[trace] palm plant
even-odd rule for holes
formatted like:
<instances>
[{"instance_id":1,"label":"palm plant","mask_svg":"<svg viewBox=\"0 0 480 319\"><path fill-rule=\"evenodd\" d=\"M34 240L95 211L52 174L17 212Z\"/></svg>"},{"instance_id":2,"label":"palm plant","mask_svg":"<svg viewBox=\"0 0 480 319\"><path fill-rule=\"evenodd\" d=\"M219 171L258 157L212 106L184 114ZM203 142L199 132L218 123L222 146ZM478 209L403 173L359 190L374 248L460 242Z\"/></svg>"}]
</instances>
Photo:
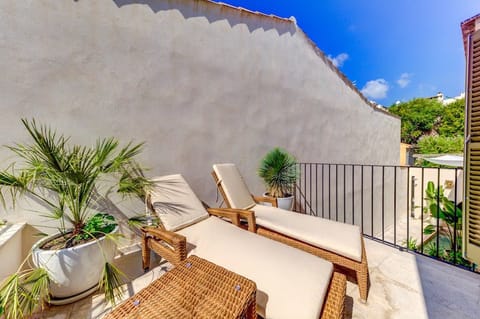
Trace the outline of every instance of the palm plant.
<instances>
[{"instance_id":1,"label":"palm plant","mask_svg":"<svg viewBox=\"0 0 480 319\"><path fill-rule=\"evenodd\" d=\"M462 211L459 207L455 206L454 202L448 199L444 194L443 188L440 185L436 190L433 182L429 181L425 191L427 206L430 211L432 217L436 218L445 222L451 250L457 250L462 248L458 246L461 244L462 216ZM436 231L436 227L433 225L429 225L424 228L424 234L431 234ZM457 243L457 247L454 247L454 243Z\"/></svg>"},{"instance_id":2,"label":"palm plant","mask_svg":"<svg viewBox=\"0 0 480 319\"><path fill-rule=\"evenodd\" d=\"M5 204L5 195L9 194L13 200L22 195L26 195L41 203L46 209L41 215L57 220L63 241L56 248L68 248L101 237L113 238L109 233L117 226L113 216L97 213L95 208L99 208L102 197L100 186L113 181L118 192L123 195L136 195L142 197L145 189L151 183L143 176L142 171L135 158L141 151L143 144L127 144L124 148L119 148L119 142L114 138L99 139L93 147L70 145L70 139L42 125L38 125L35 121L21 120L33 142L26 144L16 144L8 147L22 162L10 164L6 170L0 171L0 198ZM0 313L5 312L5 318L14 318L28 315L37 303L49 295L44 291L48 286L48 278L32 268L30 272L18 272L5 280L0 287ZM107 300L114 302L119 290L119 272L114 266L106 262L102 278L100 283L106 294Z\"/></svg>"},{"instance_id":3,"label":"palm plant","mask_svg":"<svg viewBox=\"0 0 480 319\"><path fill-rule=\"evenodd\" d=\"M295 185L297 179L296 160L293 156L284 150L277 147L268 152L262 160L257 174L263 179L267 189L268 195L275 197L286 197L292 194L294 183Z\"/></svg>"}]
</instances>

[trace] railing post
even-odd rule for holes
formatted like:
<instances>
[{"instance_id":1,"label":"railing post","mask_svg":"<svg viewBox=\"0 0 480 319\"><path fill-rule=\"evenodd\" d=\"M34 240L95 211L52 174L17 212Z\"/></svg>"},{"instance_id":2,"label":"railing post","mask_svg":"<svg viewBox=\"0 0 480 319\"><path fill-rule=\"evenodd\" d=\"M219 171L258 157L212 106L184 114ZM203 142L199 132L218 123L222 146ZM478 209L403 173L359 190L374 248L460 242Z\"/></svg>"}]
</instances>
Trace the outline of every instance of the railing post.
<instances>
[{"instance_id":1,"label":"railing post","mask_svg":"<svg viewBox=\"0 0 480 319\"><path fill-rule=\"evenodd\" d=\"M453 245L454 249L454 256L453 263L457 265L457 257L456 259L457 253L457 224L458 220L457 213L457 180L458 180L457 176L458 176L457 172L457 168L455 168L454 172L455 176L454 183L454 229L454 241ZM463 211L463 206L462 209Z\"/></svg>"},{"instance_id":2,"label":"railing post","mask_svg":"<svg viewBox=\"0 0 480 319\"><path fill-rule=\"evenodd\" d=\"M393 202L394 224L394 245L396 245L396 217L397 199L397 193L396 195L397 189L397 167L395 166L393 167L394 171L394 185Z\"/></svg>"},{"instance_id":3,"label":"railing post","mask_svg":"<svg viewBox=\"0 0 480 319\"><path fill-rule=\"evenodd\" d=\"M322 218L324 218L324 206L325 202L324 189L324 175L325 177L324 172L324 164L320 164L322 165Z\"/></svg>"},{"instance_id":4,"label":"railing post","mask_svg":"<svg viewBox=\"0 0 480 319\"><path fill-rule=\"evenodd\" d=\"M309 187L309 194L310 206L309 204L310 209L310 213L311 213L311 209L312 195L312 165L313 164L309 163L309 183L310 181L309 185L310 189Z\"/></svg>"},{"instance_id":5,"label":"railing post","mask_svg":"<svg viewBox=\"0 0 480 319\"><path fill-rule=\"evenodd\" d=\"M330 164L328 164L328 168L329 172L328 177L329 175L329 191L328 198L329 196L328 205L328 219L331 219L331 168Z\"/></svg>"},{"instance_id":6,"label":"railing post","mask_svg":"<svg viewBox=\"0 0 480 319\"><path fill-rule=\"evenodd\" d=\"M352 165L352 206L351 204L352 210L352 225L355 224L355 207L354 203L355 193L355 177L354 179L355 173L355 167L356 166Z\"/></svg>"},{"instance_id":7,"label":"railing post","mask_svg":"<svg viewBox=\"0 0 480 319\"><path fill-rule=\"evenodd\" d=\"M315 164L315 214L316 216L320 215L318 213L318 164Z\"/></svg>"},{"instance_id":8,"label":"railing post","mask_svg":"<svg viewBox=\"0 0 480 319\"><path fill-rule=\"evenodd\" d=\"M381 200L382 206L382 241L384 241L384 237L385 229L384 221L385 217L384 218L385 208L385 181L384 177L385 173L385 166L382 166L382 202Z\"/></svg>"},{"instance_id":9,"label":"railing post","mask_svg":"<svg viewBox=\"0 0 480 319\"><path fill-rule=\"evenodd\" d=\"M362 235L364 232L364 189L363 185L364 181L364 165L361 165L361 227Z\"/></svg>"},{"instance_id":10,"label":"railing post","mask_svg":"<svg viewBox=\"0 0 480 319\"><path fill-rule=\"evenodd\" d=\"M336 170L335 177L336 188L335 197L335 203L336 221L338 221L338 164L335 165Z\"/></svg>"},{"instance_id":11,"label":"railing post","mask_svg":"<svg viewBox=\"0 0 480 319\"><path fill-rule=\"evenodd\" d=\"M409 249L408 245L409 237L410 239L409 228L409 217L410 219L409 212L410 208L409 205L410 203L409 198L410 188L409 190L410 182L410 167L408 167L407 170L407 197L406 195L407 201L407 208L406 212L407 220L407 246L407 250ZM413 195L413 191L412 189L412 193Z\"/></svg>"},{"instance_id":12,"label":"railing post","mask_svg":"<svg viewBox=\"0 0 480 319\"><path fill-rule=\"evenodd\" d=\"M423 235L424 211L424 172L425 168L423 166L421 169L421 211L421 251L423 255L423 243L424 239Z\"/></svg>"},{"instance_id":13,"label":"railing post","mask_svg":"<svg viewBox=\"0 0 480 319\"><path fill-rule=\"evenodd\" d=\"M440 219L440 173L440 168L437 168L437 226L436 231L437 229L436 236L436 256L438 259L439 255L439 252L440 224L439 225Z\"/></svg>"},{"instance_id":14,"label":"railing post","mask_svg":"<svg viewBox=\"0 0 480 319\"><path fill-rule=\"evenodd\" d=\"M374 208L373 202L374 198L374 167L372 164L371 169L371 236L374 237L373 235L373 231L374 227L373 228L374 218L374 212L373 208Z\"/></svg>"}]
</instances>

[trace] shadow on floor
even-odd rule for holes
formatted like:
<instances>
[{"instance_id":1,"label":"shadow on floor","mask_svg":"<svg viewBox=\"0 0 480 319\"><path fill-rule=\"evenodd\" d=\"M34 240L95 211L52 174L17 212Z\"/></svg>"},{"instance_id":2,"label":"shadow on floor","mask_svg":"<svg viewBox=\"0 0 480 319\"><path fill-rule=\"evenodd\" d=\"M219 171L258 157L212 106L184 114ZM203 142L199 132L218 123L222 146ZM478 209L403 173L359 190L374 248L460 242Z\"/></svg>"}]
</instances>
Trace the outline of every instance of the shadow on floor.
<instances>
[{"instance_id":1,"label":"shadow on floor","mask_svg":"<svg viewBox=\"0 0 480 319\"><path fill-rule=\"evenodd\" d=\"M452 318L474 319L478 318L478 312L480 300L480 274L461 269L457 267L433 260L424 256L416 255L416 261L424 297L426 307L429 319Z\"/></svg>"}]
</instances>

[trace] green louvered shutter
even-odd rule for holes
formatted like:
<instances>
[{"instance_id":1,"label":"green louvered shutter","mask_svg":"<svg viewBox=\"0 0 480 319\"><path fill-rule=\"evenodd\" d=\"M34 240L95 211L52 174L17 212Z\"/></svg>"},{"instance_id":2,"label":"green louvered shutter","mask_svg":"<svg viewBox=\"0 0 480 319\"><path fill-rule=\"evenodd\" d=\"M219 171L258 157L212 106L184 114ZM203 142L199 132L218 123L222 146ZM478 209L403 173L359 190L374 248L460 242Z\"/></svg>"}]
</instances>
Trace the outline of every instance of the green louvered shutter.
<instances>
[{"instance_id":1,"label":"green louvered shutter","mask_svg":"<svg viewBox=\"0 0 480 319\"><path fill-rule=\"evenodd\" d=\"M468 53L466 84L467 88L466 111L466 145L465 168L465 215L463 220L464 234L463 244L464 256L475 263L480 264L480 31L477 31L471 35L469 42Z\"/></svg>"}]
</instances>

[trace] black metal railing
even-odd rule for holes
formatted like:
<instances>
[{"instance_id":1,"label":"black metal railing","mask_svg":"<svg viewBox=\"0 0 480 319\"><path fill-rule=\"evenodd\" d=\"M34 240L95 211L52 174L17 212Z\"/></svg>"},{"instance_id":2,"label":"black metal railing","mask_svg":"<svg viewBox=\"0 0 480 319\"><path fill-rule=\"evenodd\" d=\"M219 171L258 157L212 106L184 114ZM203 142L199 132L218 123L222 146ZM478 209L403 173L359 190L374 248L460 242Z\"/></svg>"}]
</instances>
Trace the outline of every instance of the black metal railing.
<instances>
[{"instance_id":1,"label":"black metal railing","mask_svg":"<svg viewBox=\"0 0 480 319\"><path fill-rule=\"evenodd\" d=\"M399 248L409 250L475 271L476 266L463 259L461 253L462 239L461 222L462 218L463 170L459 168L435 168L404 166L315 163L298 163L297 168L299 176L295 191L295 210L299 212L346 223L358 225L365 236Z\"/></svg>"}]
</instances>

